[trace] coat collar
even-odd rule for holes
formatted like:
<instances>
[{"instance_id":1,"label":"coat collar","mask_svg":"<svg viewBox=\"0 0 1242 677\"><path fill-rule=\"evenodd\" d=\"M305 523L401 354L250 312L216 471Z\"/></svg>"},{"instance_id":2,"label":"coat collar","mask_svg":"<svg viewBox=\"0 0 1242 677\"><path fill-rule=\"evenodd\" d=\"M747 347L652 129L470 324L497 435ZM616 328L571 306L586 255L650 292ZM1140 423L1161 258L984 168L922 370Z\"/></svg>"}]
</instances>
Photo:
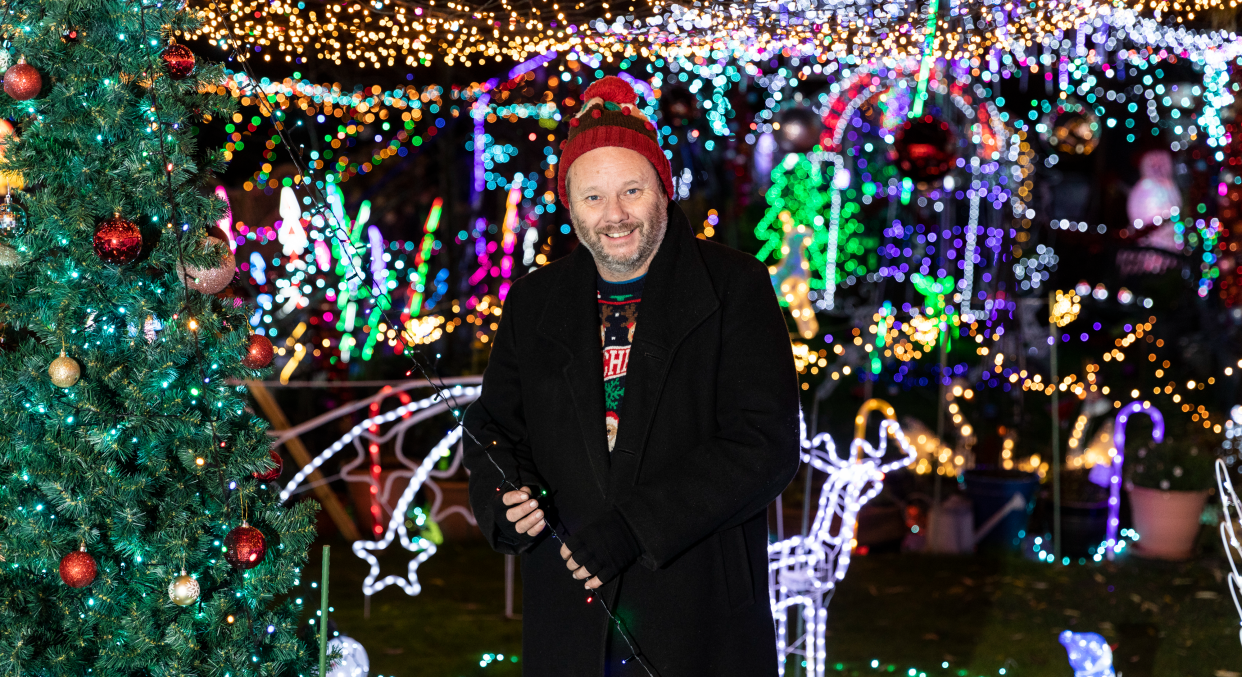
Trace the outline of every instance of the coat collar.
<instances>
[{"instance_id":1,"label":"coat collar","mask_svg":"<svg viewBox=\"0 0 1242 677\"><path fill-rule=\"evenodd\" d=\"M572 392L586 451L602 493L612 498L611 488L625 486L633 479L672 356L686 335L720 306L686 216L675 202L669 201L667 232L648 270L639 307L638 320L628 366L616 449L611 456L607 448L603 399L603 374L600 321L597 298L597 268L589 251L580 245L569 256L540 319L539 332L565 348L565 360L562 370Z\"/></svg>"}]
</instances>

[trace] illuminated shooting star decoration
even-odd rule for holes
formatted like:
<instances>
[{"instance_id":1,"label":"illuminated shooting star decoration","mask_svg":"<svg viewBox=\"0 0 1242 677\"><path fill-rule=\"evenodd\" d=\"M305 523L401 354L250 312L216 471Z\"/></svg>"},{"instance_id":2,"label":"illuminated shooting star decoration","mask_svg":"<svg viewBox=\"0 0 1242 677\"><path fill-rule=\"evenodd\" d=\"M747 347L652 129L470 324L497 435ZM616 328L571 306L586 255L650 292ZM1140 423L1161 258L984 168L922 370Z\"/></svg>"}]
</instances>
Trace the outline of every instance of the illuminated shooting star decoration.
<instances>
[{"instance_id":1,"label":"illuminated shooting star decoration","mask_svg":"<svg viewBox=\"0 0 1242 677\"><path fill-rule=\"evenodd\" d=\"M389 521L381 539L377 541L356 540L351 546L355 554L369 563L369 571L363 582L363 592L367 598L390 585L397 585L409 596L421 593L421 586L416 573L419 565L437 552L432 541L419 537L411 538L406 526L407 516L412 502L420 489L426 486L437 496L430 516L437 521L453 512L465 512L456 507L439 512L440 495L438 488L427 482L429 477L444 476L457 470L457 460L447 472L433 471L437 462L453 455L453 448L462 438L462 428L458 426L449 431L419 463L405 457L403 451L404 433L413 426L436 415L473 401L480 395L481 387L456 386L448 390L450 401L435 395L398 407L388 412L363 420L297 472L280 493L282 502L295 493L313 488L315 483L299 487L311 474L348 445L353 444L359 452L359 458L343 466L340 477L349 481L374 482L368 475L349 476L348 471L362 463L362 441L381 443L394 438L399 458L412 472L391 473L383 492L385 496L395 479L409 475L409 483L392 509ZM380 566L374 552L385 550L395 540L399 540L401 546L416 556L408 562L406 575L379 578ZM381 437L370 433L371 426L398 422ZM330 477L320 480L319 485L338 478Z\"/></svg>"},{"instance_id":2,"label":"illuminated shooting star decoration","mask_svg":"<svg viewBox=\"0 0 1242 677\"><path fill-rule=\"evenodd\" d=\"M817 512L809 535L792 537L768 546L770 600L777 627L778 673L784 675L788 656L798 654L805 656L807 677L822 677L825 673L827 656L824 642L828 604L837 582L843 579L849 567L859 509L880 492L885 473L909 465L917 455L896 421L894 408L884 400L872 399L864 402L855 419L855 437L851 443L849 460L840 458L829 435L821 433L808 442L802 422L802 461L828 475L820 493ZM788 609L801 605L806 628L803 637L788 641ZM886 418L881 422L879 448L874 448L865 438L867 416L874 411L880 411ZM889 437L896 441L902 455L895 460L884 463Z\"/></svg>"},{"instance_id":3,"label":"illuminated shooting star decoration","mask_svg":"<svg viewBox=\"0 0 1242 677\"><path fill-rule=\"evenodd\" d=\"M1148 402L1132 401L1118 411L1114 427L1115 454L1112 459L1111 472L1108 479L1110 492L1108 518L1105 543L1107 560L1114 560L1118 547L1120 496L1122 472L1124 457L1126 424L1133 415L1141 413L1148 415L1152 421L1152 437L1154 442L1159 443L1163 441L1164 433L1164 422L1161 413Z\"/></svg>"}]
</instances>

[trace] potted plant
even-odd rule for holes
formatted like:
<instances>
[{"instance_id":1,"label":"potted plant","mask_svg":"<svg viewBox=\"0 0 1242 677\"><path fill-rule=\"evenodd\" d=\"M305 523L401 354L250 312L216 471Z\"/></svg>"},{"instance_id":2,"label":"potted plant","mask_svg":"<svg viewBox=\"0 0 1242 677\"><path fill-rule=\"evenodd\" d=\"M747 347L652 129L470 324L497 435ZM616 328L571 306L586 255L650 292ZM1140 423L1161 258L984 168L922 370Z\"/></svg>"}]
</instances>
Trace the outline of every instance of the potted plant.
<instances>
[{"instance_id":1,"label":"potted plant","mask_svg":"<svg viewBox=\"0 0 1242 677\"><path fill-rule=\"evenodd\" d=\"M1140 537L1134 547L1137 555L1154 558L1176 560L1189 558L1199 529L1200 520L1213 480L1214 451L1217 441L1196 424L1190 423L1183 434L1169 432L1162 443L1143 445L1126 461L1130 471L1126 484L1129 495L1133 527Z\"/></svg>"}]
</instances>

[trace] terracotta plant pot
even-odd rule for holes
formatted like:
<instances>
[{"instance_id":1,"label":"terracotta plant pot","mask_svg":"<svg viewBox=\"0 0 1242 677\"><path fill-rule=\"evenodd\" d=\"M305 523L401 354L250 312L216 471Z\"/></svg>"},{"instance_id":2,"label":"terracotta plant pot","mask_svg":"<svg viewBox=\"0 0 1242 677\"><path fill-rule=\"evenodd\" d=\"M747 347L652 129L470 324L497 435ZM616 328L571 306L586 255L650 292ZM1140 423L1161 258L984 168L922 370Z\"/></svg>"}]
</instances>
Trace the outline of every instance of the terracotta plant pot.
<instances>
[{"instance_id":1,"label":"terracotta plant pot","mask_svg":"<svg viewBox=\"0 0 1242 677\"><path fill-rule=\"evenodd\" d=\"M1135 554L1144 557L1172 560L1187 560L1192 554L1192 547L1199 530L1200 518L1206 503L1208 491L1166 491L1135 486L1129 489L1129 495L1134 529L1138 532L1140 539L1134 546Z\"/></svg>"}]
</instances>

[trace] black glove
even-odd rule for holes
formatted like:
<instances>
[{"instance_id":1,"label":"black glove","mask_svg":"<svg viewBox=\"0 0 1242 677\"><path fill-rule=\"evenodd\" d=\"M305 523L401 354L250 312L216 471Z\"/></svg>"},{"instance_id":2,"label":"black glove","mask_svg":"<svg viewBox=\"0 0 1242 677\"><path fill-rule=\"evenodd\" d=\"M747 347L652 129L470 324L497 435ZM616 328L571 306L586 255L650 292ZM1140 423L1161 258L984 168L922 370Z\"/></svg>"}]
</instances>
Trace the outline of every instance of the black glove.
<instances>
[{"instance_id":1,"label":"black glove","mask_svg":"<svg viewBox=\"0 0 1242 677\"><path fill-rule=\"evenodd\" d=\"M582 567L593 576L599 578L602 583L607 583L637 559L641 553L641 549L631 530L619 512L614 509L606 513L596 521L564 540L564 544L570 551L575 563Z\"/></svg>"}]
</instances>

